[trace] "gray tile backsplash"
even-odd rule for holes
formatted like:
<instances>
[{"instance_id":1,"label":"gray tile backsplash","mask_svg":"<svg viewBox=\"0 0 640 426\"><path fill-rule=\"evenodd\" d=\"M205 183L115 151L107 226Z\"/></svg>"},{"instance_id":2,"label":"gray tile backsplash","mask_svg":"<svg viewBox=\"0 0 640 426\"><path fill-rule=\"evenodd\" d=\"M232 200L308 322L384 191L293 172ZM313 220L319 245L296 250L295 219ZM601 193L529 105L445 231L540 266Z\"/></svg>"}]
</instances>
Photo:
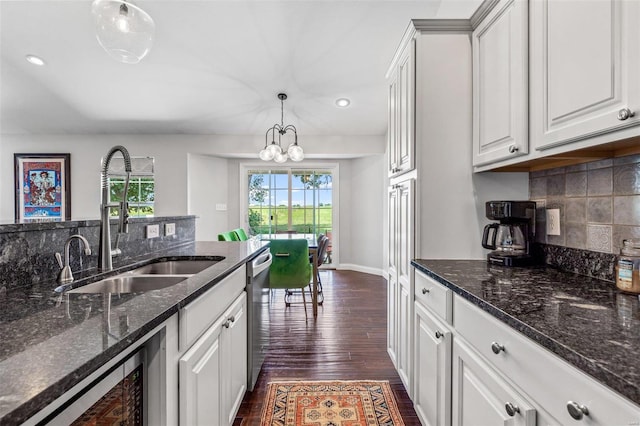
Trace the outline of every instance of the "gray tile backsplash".
<instances>
[{"instance_id":1,"label":"gray tile backsplash","mask_svg":"<svg viewBox=\"0 0 640 426\"><path fill-rule=\"evenodd\" d=\"M604 253L618 254L623 239L640 238L640 154L623 157L596 161L594 162L530 173L530 199L538 203L536 242ZM561 236L546 235L545 208L560 208Z\"/></svg>"}]
</instances>

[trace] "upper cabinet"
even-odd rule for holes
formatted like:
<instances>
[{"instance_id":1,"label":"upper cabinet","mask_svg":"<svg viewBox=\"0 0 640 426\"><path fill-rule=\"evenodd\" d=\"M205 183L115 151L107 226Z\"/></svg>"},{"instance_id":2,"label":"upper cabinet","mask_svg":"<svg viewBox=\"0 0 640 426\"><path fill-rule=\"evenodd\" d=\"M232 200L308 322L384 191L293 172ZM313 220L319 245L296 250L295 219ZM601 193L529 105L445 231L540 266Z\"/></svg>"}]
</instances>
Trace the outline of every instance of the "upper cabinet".
<instances>
[{"instance_id":1,"label":"upper cabinet","mask_svg":"<svg viewBox=\"0 0 640 426\"><path fill-rule=\"evenodd\" d=\"M640 124L640 2L616 0L564 1L536 0L531 2L531 45L531 138L536 149L541 150L606 134L612 136L601 142L608 142L620 139L614 132ZM570 148L582 148L579 143Z\"/></svg>"},{"instance_id":2,"label":"upper cabinet","mask_svg":"<svg viewBox=\"0 0 640 426\"><path fill-rule=\"evenodd\" d=\"M473 54L473 166L479 166L529 153L528 127L528 5L526 0L501 0L473 32L472 44Z\"/></svg>"},{"instance_id":3,"label":"upper cabinet","mask_svg":"<svg viewBox=\"0 0 640 426\"><path fill-rule=\"evenodd\" d=\"M415 40L411 40L400 53L394 66L388 74L389 86L389 107L388 148L388 174L390 178L415 169L415 136L414 131L415 85Z\"/></svg>"}]
</instances>

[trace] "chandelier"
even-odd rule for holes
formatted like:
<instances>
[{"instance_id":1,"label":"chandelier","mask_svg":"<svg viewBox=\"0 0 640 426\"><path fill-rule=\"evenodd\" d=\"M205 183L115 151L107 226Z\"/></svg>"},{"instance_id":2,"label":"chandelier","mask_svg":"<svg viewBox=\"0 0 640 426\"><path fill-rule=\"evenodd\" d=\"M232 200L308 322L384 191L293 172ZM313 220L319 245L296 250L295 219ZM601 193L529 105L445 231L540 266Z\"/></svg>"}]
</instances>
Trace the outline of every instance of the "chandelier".
<instances>
[{"instance_id":1,"label":"chandelier","mask_svg":"<svg viewBox=\"0 0 640 426\"><path fill-rule=\"evenodd\" d=\"M281 100L281 122L268 129L265 135L265 147L260 151L259 156L261 160L268 161L273 160L278 163L285 163L289 157L293 161L302 161L304 158L304 153L302 147L299 146L297 140L297 131L294 125L290 125L284 126L283 121L283 105L288 96L284 93L280 93L276 96ZM292 131L294 135L294 142L290 144L287 150L283 150L281 144L281 136L286 134L288 131ZM271 134L272 143L268 144L269 133ZM278 134L278 142L275 141L275 137L276 131Z\"/></svg>"}]
</instances>

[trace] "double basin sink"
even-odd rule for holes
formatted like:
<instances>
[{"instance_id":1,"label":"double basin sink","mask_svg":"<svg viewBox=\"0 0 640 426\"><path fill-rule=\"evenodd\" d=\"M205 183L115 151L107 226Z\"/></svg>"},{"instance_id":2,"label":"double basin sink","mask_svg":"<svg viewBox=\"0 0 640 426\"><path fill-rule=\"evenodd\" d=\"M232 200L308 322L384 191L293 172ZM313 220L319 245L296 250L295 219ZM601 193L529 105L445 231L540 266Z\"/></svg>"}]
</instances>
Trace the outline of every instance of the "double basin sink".
<instances>
[{"instance_id":1,"label":"double basin sink","mask_svg":"<svg viewBox=\"0 0 640 426\"><path fill-rule=\"evenodd\" d=\"M68 293L134 293L155 290L169 287L185 280L191 276L202 271L224 259L224 257L217 257L212 260L175 260L153 263L138 268L127 272L70 290Z\"/></svg>"}]
</instances>

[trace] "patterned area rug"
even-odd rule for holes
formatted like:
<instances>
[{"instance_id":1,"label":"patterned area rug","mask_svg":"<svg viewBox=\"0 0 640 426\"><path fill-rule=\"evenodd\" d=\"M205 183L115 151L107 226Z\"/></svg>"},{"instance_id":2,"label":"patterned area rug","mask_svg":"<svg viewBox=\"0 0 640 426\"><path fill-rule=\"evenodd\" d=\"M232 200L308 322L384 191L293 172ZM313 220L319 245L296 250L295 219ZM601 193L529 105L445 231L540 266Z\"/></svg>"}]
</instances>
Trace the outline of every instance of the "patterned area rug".
<instances>
[{"instance_id":1,"label":"patterned area rug","mask_svg":"<svg viewBox=\"0 0 640 426\"><path fill-rule=\"evenodd\" d=\"M388 381L339 381L305 382L297 381L295 382L272 382L268 384L267 396L263 406L261 426L404 426Z\"/></svg>"}]
</instances>

